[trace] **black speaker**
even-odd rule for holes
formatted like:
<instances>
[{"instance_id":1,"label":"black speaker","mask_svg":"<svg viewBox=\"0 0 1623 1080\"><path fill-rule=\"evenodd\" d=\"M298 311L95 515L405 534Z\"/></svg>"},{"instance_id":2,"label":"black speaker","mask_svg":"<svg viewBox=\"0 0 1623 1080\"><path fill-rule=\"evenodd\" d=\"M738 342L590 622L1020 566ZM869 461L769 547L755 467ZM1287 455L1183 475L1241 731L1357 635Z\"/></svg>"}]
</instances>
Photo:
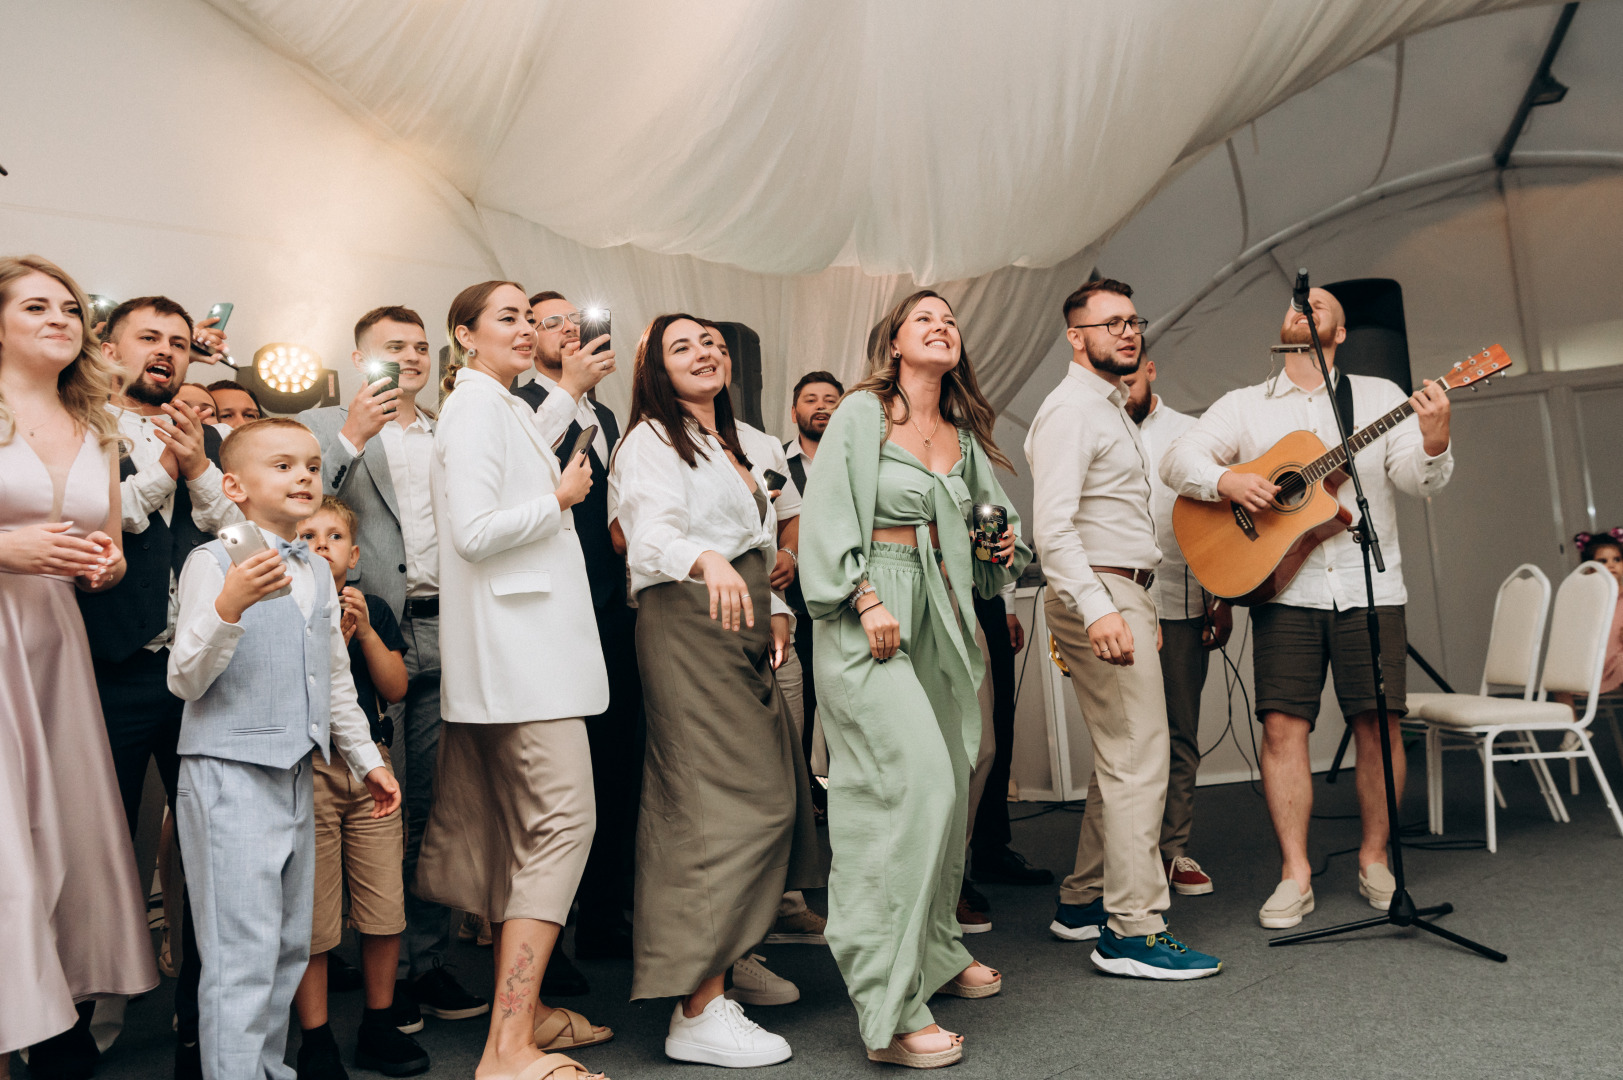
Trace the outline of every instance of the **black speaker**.
<instances>
[{"instance_id":1,"label":"black speaker","mask_svg":"<svg viewBox=\"0 0 1623 1080\"><path fill-rule=\"evenodd\" d=\"M729 391L735 417L758 429L765 430L762 418L761 399L763 386L761 345L759 335L745 324L734 322L716 322L716 326L720 327L731 360L732 374Z\"/></svg>"},{"instance_id":2,"label":"black speaker","mask_svg":"<svg viewBox=\"0 0 1623 1080\"><path fill-rule=\"evenodd\" d=\"M1367 278L1334 282L1323 287L1341 303L1346 315L1347 338L1336 350L1335 363L1337 368L1348 373L1385 378L1397 384L1408 396L1413 390L1401 285L1393 279Z\"/></svg>"}]
</instances>

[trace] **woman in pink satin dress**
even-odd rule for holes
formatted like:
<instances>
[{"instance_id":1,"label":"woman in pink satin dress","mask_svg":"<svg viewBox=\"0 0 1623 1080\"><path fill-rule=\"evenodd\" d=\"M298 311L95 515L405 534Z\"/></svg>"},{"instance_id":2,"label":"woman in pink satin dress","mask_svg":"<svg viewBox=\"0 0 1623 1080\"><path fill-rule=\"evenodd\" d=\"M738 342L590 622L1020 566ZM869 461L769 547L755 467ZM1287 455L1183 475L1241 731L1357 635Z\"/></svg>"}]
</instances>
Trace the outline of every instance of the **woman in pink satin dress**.
<instances>
[{"instance_id":1,"label":"woman in pink satin dress","mask_svg":"<svg viewBox=\"0 0 1623 1080\"><path fill-rule=\"evenodd\" d=\"M85 631L73 591L107 589L122 577L126 564L116 541L120 521L117 431L106 407L112 372L83 323L87 298L63 271L39 257L0 258L0 959L0 1078L13 1050L40 1042L75 1026L77 1004L102 995L143 993L158 984L145 908L106 737Z\"/></svg>"}]
</instances>

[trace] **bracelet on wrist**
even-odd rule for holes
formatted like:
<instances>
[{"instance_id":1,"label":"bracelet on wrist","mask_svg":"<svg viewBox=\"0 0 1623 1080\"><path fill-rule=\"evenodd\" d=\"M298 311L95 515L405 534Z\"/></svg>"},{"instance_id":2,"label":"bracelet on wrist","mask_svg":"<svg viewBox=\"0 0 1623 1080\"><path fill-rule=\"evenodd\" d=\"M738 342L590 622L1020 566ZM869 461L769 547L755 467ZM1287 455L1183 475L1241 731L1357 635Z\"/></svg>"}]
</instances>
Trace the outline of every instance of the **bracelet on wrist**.
<instances>
[{"instance_id":1,"label":"bracelet on wrist","mask_svg":"<svg viewBox=\"0 0 1623 1080\"><path fill-rule=\"evenodd\" d=\"M790 555L792 561L798 569L798 553L793 549L785 547L779 547L779 551Z\"/></svg>"},{"instance_id":2,"label":"bracelet on wrist","mask_svg":"<svg viewBox=\"0 0 1623 1080\"><path fill-rule=\"evenodd\" d=\"M875 594L875 590L871 584L864 584L852 592L848 598L847 603L853 611L856 611L858 603L861 597L865 595Z\"/></svg>"},{"instance_id":3,"label":"bracelet on wrist","mask_svg":"<svg viewBox=\"0 0 1623 1080\"><path fill-rule=\"evenodd\" d=\"M875 598L875 601L863 608L857 610L857 612L859 619L869 611L875 608L882 606L882 602Z\"/></svg>"}]
</instances>

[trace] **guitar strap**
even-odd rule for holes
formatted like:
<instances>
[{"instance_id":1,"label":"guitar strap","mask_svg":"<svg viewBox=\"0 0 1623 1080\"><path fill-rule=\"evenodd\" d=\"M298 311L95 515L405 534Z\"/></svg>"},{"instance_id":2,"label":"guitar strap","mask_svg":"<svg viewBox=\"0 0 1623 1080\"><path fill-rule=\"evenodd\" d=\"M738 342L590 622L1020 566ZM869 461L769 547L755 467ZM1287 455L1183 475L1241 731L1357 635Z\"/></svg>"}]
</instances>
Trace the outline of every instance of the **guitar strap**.
<instances>
[{"instance_id":1,"label":"guitar strap","mask_svg":"<svg viewBox=\"0 0 1623 1080\"><path fill-rule=\"evenodd\" d=\"M1336 384L1334 396L1336 410L1345 429L1350 437L1356 430L1353 412L1353 396L1350 378L1344 373L1337 369L1332 372L1336 377Z\"/></svg>"}]
</instances>

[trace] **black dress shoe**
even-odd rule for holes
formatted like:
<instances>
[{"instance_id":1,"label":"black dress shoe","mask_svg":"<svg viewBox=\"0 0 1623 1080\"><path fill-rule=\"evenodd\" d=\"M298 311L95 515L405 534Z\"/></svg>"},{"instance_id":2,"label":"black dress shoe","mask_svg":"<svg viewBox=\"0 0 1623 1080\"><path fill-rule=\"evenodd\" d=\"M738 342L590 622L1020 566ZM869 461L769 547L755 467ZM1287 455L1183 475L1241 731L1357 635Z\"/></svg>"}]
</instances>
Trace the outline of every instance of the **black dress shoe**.
<instances>
[{"instance_id":1,"label":"black dress shoe","mask_svg":"<svg viewBox=\"0 0 1623 1080\"><path fill-rule=\"evenodd\" d=\"M632 935L630 925L622 920L602 927L577 926L574 943L577 958L584 960L630 959L632 955Z\"/></svg>"},{"instance_id":2,"label":"black dress shoe","mask_svg":"<svg viewBox=\"0 0 1623 1080\"><path fill-rule=\"evenodd\" d=\"M95 1006L92 1000L77 1005L78 1019L74 1026L31 1047L29 1053L29 1076L38 1080L91 1080L100 1052L89 1030Z\"/></svg>"},{"instance_id":3,"label":"black dress shoe","mask_svg":"<svg viewBox=\"0 0 1623 1080\"><path fill-rule=\"evenodd\" d=\"M977 882L1019 885L1048 885L1053 883L1054 875L1049 870L1032 866L1019 854L1003 845L991 851L974 853L971 862L971 874Z\"/></svg>"},{"instance_id":4,"label":"black dress shoe","mask_svg":"<svg viewBox=\"0 0 1623 1080\"><path fill-rule=\"evenodd\" d=\"M391 1077L413 1076L427 1071L430 1067L430 1057L417 1041L392 1025L388 1010L366 1010L358 1031L355 1064L358 1068L373 1070Z\"/></svg>"},{"instance_id":5,"label":"black dress shoe","mask_svg":"<svg viewBox=\"0 0 1623 1080\"><path fill-rule=\"evenodd\" d=\"M342 1064L340 1054L329 1025L304 1031L303 1036L296 1060L296 1073L299 1080L348 1080L348 1075Z\"/></svg>"},{"instance_id":6,"label":"black dress shoe","mask_svg":"<svg viewBox=\"0 0 1623 1080\"><path fill-rule=\"evenodd\" d=\"M560 945L554 947L540 987L541 998L583 996L590 993L590 986L585 976L572 962Z\"/></svg>"},{"instance_id":7,"label":"black dress shoe","mask_svg":"<svg viewBox=\"0 0 1623 1080\"><path fill-rule=\"evenodd\" d=\"M203 1080L199 1043L194 1041L189 1043L177 1042L176 1046L174 1070L174 1080Z\"/></svg>"},{"instance_id":8,"label":"black dress shoe","mask_svg":"<svg viewBox=\"0 0 1623 1080\"><path fill-rule=\"evenodd\" d=\"M421 1013L444 1020L463 1020L486 1014L490 1011L490 1002L471 993L461 986L449 970L442 966L434 968L411 983L411 995Z\"/></svg>"},{"instance_id":9,"label":"black dress shoe","mask_svg":"<svg viewBox=\"0 0 1623 1080\"><path fill-rule=\"evenodd\" d=\"M364 981L362 972L357 968L335 952L329 952L327 956L328 970L328 992L337 993L353 992L363 989Z\"/></svg>"},{"instance_id":10,"label":"black dress shoe","mask_svg":"<svg viewBox=\"0 0 1623 1080\"><path fill-rule=\"evenodd\" d=\"M423 1016L412 993L410 983L402 980L396 982L390 1011L391 1021L402 1034L413 1034L422 1030L424 1026Z\"/></svg>"}]
</instances>

